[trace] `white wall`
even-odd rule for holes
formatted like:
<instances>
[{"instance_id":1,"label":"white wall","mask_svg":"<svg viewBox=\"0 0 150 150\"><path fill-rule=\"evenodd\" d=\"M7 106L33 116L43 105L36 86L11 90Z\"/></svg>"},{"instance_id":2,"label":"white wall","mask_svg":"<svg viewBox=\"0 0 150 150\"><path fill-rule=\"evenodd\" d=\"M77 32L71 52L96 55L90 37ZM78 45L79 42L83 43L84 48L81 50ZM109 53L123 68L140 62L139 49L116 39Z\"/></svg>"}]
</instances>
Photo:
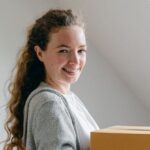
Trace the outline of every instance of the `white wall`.
<instances>
[{"instance_id":1,"label":"white wall","mask_svg":"<svg viewBox=\"0 0 150 150\"><path fill-rule=\"evenodd\" d=\"M128 61L130 57L134 58L135 54L138 53L135 49L124 49L123 48L129 45L124 45L120 48L116 47L121 44L119 37L117 42L116 40L116 34L121 36L122 30L118 30L119 27L126 26L129 24L136 26L136 24L132 24L130 16L133 12L135 15L138 9L142 9L146 7L146 10L143 17L147 17L145 14L150 5L149 1L145 0L144 1L140 0L113 0L115 1L107 0L90 0L84 1L78 0L74 1L68 0L60 0L59 5L63 8L71 8L82 12L86 23L87 37L90 44L90 52L91 56L89 56L89 69L85 71L85 75L86 80L82 78L81 83L75 85L75 90L83 97L89 108L93 112L99 123L102 127L109 126L115 124L146 125L150 125L149 112L149 108L146 103L144 103L140 95L135 92L135 87L130 86L131 80L127 77L129 76L123 77L128 74L122 74L122 70L126 70L128 73L130 66L134 64L132 60L132 64ZM125 58L128 63L124 69L124 65L121 65ZM124 39L127 41L131 38L127 35ZM138 76L137 74L132 74L133 76L132 80ZM121 18L122 10L124 10L123 13L126 17L126 21L123 15ZM130 35L130 29L129 32L123 29L123 31ZM91 79L90 83L88 83L89 76L90 74ZM115 17L120 19L120 21L116 22ZM109 30L108 25L114 33L113 36L111 30ZM124 53L127 53L129 57L125 57ZM120 52L124 51L121 58ZM134 53L129 52L133 50L136 52ZM111 56L116 56L112 60ZM95 103L90 102L90 98ZM142 42L137 40L137 44L138 43ZM137 88L141 88L139 84ZM113 63L117 61L117 64ZM115 66L121 66L119 68ZM147 80L147 84L150 82ZM136 17L138 17L139 12ZM145 32L149 30L144 30ZM132 67L133 71L135 69ZM142 8L140 7L142 4ZM143 21L141 17L141 21ZM97 110L97 114L95 113ZM115 49L117 52L116 54ZM130 12L127 11L130 10ZM92 88L89 87L92 86Z\"/></svg>"},{"instance_id":2,"label":"white wall","mask_svg":"<svg viewBox=\"0 0 150 150\"><path fill-rule=\"evenodd\" d=\"M64 7L72 7L81 8L85 15L88 27L88 32L90 40L97 49L111 64L115 69L118 73L122 79L134 93L145 106L150 110L150 58L150 40L149 36L150 30L150 21L149 17L150 11L150 0L87 0L85 1L77 0L73 2L70 0L61 0L61 5L65 4ZM67 1L67 6L66 5L65 1Z\"/></svg>"},{"instance_id":3,"label":"white wall","mask_svg":"<svg viewBox=\"0 0 150 150\"><path fill-rule=\"evenodd\" d=\"M105 59L104 56L103 58L89 40L88 45L88 60L87 65L78 83L76 83L73 87L74 91L78 94L87 107L98 123L100 127L105 127L115 125L150 125L149 115L149 111L148 110L134 94L120 78L116 71L112 67Z\"/></svg>"},{"instance_id":4,"label":"white wall","mask_svg":"<svg viewBox=\"0 0 150 150\"><path fill-rule=\"evenodd\" d=\"M87 65L78 83L73 86L73 88L75 91L83 101L87 107L98 123L100 127L104 127L119 124L146 125L150 125L150 120L147 119L148 114L148 110L137 99L132 92L120 78L117 73L115 69L110 65L100 53L98 53L97 49L90 40L90 37L88 37L88 60ZM11 1L9 0L1 0L0 3L0 41L0 69L1 73L0 78L0 131L0 140L4 138L5 134L3 127L3 124L6 117L5 109L4 104L6 103L8 95L7 94L7 90L5 84L10 75L10 72L15 63L16 55L18 51L25 41L26 29L33 21L35 18L50 8L63 7L61 3L55 3L61 1L51 0L28 0L24 1L16 0Z\"/></svg>"}]
</instances>

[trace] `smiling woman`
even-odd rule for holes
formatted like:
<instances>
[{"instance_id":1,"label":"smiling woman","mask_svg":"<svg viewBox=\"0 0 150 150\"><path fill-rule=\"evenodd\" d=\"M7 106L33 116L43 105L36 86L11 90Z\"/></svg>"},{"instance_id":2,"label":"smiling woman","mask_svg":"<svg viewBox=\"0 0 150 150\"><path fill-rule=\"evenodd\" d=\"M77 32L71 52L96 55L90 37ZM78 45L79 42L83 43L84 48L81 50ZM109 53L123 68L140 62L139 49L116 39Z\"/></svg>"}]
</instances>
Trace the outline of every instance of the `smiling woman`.
<instances>
[{"instance_id":1,"label":"smiling woman","mask_svg":"<svg viewBox=\"0 0 150 150\"><path fill-rule=\"evenodd\" d=\"M15 70L16 73L14 78L10 84L10 91L11 97L9 103L8 102L9 117L6 123L6 127L8 135L4 149L7 150L11 150L15 147L20 150L46 150L50 149L61 150L59 149L85 150L89 149L90 132L99 128L96 123L80 100L71 90L71 84L77 81L86 63L86 41L83 24L76 15L73 14L71 10L50 10L37 20L30 30L29 33L26 46L21 51Z\"/></svg>"},{"instance_id":2,"label":"smiling woman","mask_svg":"<svg viewBox=\"0 0 150 150\"><path fill-rule=\"evenodd\" d=\"M39 46L35 46L35 50L37 55L39 59L44 65L46 69L46 82L50 84L52 86L59 90L63 93L67 93L70 89L70 84L76 81L79 77L81 72L85 65L86 61L86 43L85 36L84 32L82 28L76 25L71 25L73 26L59 28L55 33L51 33L51 39L47 46L46 50L44 52Z\"/></svg>"}]
</instances>

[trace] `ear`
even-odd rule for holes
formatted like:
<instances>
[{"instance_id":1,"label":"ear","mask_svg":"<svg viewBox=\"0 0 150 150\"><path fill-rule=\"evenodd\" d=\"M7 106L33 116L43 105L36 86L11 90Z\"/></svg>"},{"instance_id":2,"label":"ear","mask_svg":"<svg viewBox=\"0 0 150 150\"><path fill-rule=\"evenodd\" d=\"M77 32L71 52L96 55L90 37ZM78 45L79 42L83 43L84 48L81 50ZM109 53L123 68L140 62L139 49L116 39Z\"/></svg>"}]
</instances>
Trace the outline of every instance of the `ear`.
<instances>
[{"instance_id":1,"label":"ear","mask_svg":"<svg viewBox=\"0 0 150 150\"><path fill-rule=\"evenodd\" d=\"M35 48L34 49L37 56L40 61L43 62L43 52L41 48L37 45L33 47Z\"/></svg>"}]
</instances>

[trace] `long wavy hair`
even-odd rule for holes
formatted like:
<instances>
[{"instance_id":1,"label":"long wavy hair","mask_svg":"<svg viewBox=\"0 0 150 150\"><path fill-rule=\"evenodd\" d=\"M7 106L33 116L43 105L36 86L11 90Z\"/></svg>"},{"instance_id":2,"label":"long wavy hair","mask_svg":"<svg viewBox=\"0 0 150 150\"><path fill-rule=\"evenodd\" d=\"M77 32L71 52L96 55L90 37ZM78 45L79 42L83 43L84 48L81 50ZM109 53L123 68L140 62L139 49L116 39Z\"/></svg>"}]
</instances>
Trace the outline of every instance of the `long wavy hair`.
<instances>
[{"instance_id":1,"label":"long wavy hair","mask_svg":"<svg viewBox=\"0 0 150 150\"><path fill-rule=\"evenodd\" d=\"M5 143L4 150L11 150L15 147L19 150L25 150L25 147L22 140L23 134L23 129L24 109L25 103L30 93L35 89L36 89L40 82L45 80L45 69L43 63L38 59L36 54L34 48L37 44L44 52L46 49L47 45L50 40L51 33L53 32L53 29L63 27L65 26L78 25L82 27L84 26L82 20L81 22L81 18L77 17L77 15L73 14L72 10L50 9L48 12L38 19L37 19L33 25L29 30L26 44L20 51L17 63L13 70L12 75L13 73L13 78L10 82L9 85L10 99L8 102L7 106L8 114L8 118L5 124L5 128L7 132L7 138Z\"/></svg>"}]
</instances>

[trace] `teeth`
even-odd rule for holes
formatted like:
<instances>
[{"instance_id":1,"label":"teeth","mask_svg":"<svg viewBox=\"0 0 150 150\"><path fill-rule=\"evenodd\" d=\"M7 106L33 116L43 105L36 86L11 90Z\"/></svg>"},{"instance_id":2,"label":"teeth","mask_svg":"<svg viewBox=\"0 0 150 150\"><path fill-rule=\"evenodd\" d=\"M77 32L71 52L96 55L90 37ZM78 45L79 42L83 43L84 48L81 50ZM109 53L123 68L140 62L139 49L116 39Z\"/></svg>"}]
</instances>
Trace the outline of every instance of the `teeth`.
<instances>
[{"instance_id":1,"label":"teeth","mask_svg":"<svg viewBox=\"0 0 150 150\"><path fill-rule=\"evenodd\" d=\"M68 72L74 73L78 71L80 69L74 69L76 70L73 69L63 68Z\"/></svg>"}]
</instances>

